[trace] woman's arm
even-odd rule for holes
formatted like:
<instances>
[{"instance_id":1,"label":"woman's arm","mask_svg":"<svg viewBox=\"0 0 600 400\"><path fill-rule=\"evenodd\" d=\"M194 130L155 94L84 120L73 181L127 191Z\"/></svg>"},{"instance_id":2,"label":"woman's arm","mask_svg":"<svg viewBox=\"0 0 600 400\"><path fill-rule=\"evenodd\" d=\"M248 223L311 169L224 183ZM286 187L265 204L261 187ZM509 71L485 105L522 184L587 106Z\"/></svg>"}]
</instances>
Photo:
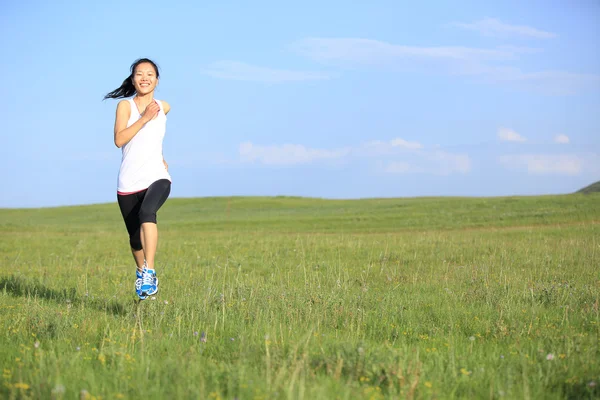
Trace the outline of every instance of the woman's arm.
<instances>
[{"instance_id":1,"label":"woman's arm","mask_svg":"<svg viewBox=\"0 0 600 400\"><path fill-rule=\"evenodd\" d=\"M165 115L168 114L171 108L169 104L165 101L162 101L164 111Z\"/></svg>"},{"instance_id":2,"label":"woman's arm","mask_svg":"<svg viewBox=\"0 0 600 400\"><path fill-rule=\"evenodd\" d=\"M165 115L169 112L171 108L169 104L165 101L162 101L164 111ZM166 169L168 172L168 165L166 161L164 160L164 156L163 158L163 162Z\"/></svg>"},{"instance_id":3,"label":"woman's arm","mask_svg":"<svg viewBox=\"0 0 600 400\"><path fill-rule=\"evenodd\" d=\"M140 130L144 125L158 115L160 108L156 102L150 103L146 108L140 119L129 127L127 125L131 112L131 107L129 101L123 100L118 103L116 114L114 132L114 142L116 146L120 148L128 143Z\"/></svg>"}]
</instances>

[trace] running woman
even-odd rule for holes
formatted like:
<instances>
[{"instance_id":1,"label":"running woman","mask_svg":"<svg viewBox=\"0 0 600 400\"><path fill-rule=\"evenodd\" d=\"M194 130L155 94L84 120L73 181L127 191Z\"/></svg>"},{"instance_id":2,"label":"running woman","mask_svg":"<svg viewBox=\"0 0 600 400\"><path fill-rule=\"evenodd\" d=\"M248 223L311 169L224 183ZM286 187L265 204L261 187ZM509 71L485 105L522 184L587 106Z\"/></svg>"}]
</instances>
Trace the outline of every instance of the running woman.
<instances>
[{"instance_id":1,"label":"running woman","mask_svg":"<svg viewBox=\"0 0 600 400\"><path fill-rule=\"evenodd\" d=\"M142 300L158 293L158 280L155 267L155 256L158 240L157 220L156 213L170 195L171 179L166 162L163 157L163 141L166 130L166 115L170 110L169 103L154 98L154 92L159 80L159 70L154 62L146 58L135 60L130 69L130 75L125 79L120 87L107 94L103 99L112 99L125 98L117 104L114 132L114 144L122 150L122 158L118 178L117 199L129 236L130 248L137 266L135 286L137 296Z\"/></svg>"}]
</instances>

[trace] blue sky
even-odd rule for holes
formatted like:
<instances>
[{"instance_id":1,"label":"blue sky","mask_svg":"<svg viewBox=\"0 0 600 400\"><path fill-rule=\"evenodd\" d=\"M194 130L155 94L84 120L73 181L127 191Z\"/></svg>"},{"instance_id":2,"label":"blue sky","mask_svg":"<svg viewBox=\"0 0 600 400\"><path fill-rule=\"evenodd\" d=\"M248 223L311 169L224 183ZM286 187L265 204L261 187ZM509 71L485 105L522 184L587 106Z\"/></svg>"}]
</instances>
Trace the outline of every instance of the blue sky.
<instances>
[{"instance_id":1,"label":"blue sky","mask_svg":"<svg viewBox=\"0 0 600 400\"><path fill-rule=\"evenodd\" d=\"M135 58L150 57L160 65L161 80L155 96L172 104L164 146L173 179L172 197L247 195L292 195L333 198L534 195L572 192L600 178L600 3L594 0L473 2L326 1L277 2L108 1L100 2L3 2L0 6L0 81L3 130L0 165L4 171L0 207L35 207L114 202L121 151L112 144L116 101L102 101L103 96L120 85Z\"/></svg>"}]
</instances>

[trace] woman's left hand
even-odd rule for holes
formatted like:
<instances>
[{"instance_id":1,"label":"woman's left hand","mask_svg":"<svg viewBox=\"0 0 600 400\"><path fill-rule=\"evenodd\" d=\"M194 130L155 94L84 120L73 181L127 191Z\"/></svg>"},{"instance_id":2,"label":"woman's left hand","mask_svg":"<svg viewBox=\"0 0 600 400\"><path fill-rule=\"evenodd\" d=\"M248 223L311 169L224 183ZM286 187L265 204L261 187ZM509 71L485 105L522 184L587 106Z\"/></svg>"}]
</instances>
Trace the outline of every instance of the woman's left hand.
<instances>
[{"instance_id":1,"label":"woman's left hand","mask_svg":"<svg viewBox=\"0 0 600 400\"><path fill-rule=\"evenodd\" d=\"M168 166L167 162L163 159L163 162L166 169L168 172Z\"/></svg>"}]
</instances>

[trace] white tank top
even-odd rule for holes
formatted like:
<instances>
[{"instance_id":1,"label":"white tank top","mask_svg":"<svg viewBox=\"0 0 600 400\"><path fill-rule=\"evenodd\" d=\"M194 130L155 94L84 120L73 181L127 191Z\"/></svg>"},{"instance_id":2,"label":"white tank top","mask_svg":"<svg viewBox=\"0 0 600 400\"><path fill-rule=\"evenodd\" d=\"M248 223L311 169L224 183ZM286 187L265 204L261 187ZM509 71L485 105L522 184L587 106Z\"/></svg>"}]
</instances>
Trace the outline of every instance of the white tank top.
<instances>
[{"instance_id":1,"label":"white tank top","mask_svg":"<svg viewBox=\"0 0 600 400\"><path fill-rule=\"evenodd\" d=\"M122 147L122 158L118 178L117 193L122 194L130 194L146 189L154 182L161 179L172 180L163 163L163 141L166 131L166 123L167 119L161 101L155 99L160 108L158 116L144 125L140 130L127 144ZM141 116L135 103L132 98L129 99L131 111L127 126L129 127L141 118Z\"/></svg>"}]
</instances>

